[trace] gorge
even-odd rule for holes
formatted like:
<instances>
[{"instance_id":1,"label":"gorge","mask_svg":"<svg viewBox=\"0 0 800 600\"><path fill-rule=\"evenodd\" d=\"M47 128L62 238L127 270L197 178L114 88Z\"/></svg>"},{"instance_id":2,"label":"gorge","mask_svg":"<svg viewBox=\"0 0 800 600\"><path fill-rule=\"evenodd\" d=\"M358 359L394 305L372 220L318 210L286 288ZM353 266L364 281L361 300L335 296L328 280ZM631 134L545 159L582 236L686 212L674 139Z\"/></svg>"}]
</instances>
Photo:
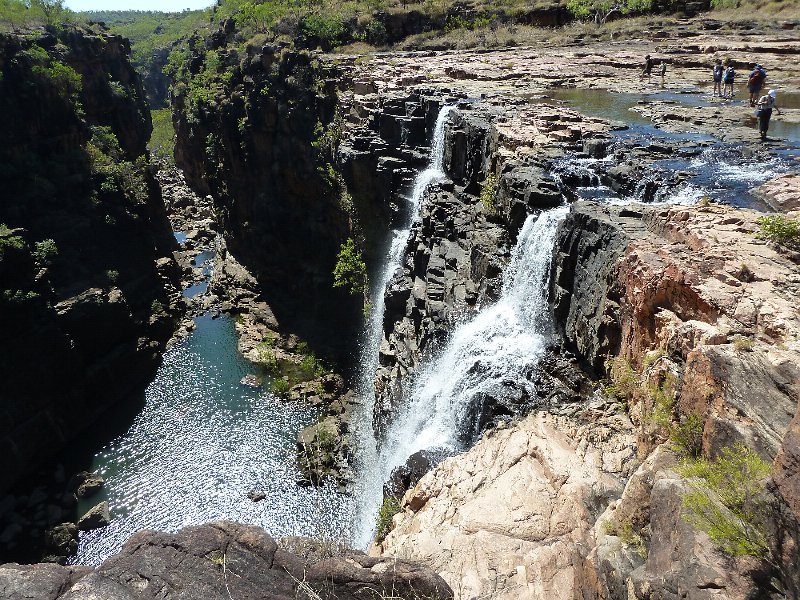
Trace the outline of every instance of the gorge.
<instances>
[{"instance_id":1,"label":"gorge","mask_svg":"<svg viewBox=\"0 0 800 600\"><path fill-rule=\"evenodd\" d=\"M232 19L189 47L172 84L176 160L186 183L147 166L141 84L125 62L124 39L90 29L35 38L3 33L0 61L8 148L75 161L63 169L43 166L30 179L72 182L60 196L19 176L30 164L5 149L3 183L16 197L3 200L0 265L5 290L2 318L18 351L6 361L2 442L8 448L0 526L0 598L300 597L511 598L796 598L800 594L798 402L800 395L800 271L796 241L765 236L764 215L791 223L800 207L800 72L794 63L800 44L795 28L758 43L743 30L700 30L678 45L651 32L640 39L474 51L432 50L326 54L263 40L243 42ZM759 57L786 99L772 140L758 143L749 107L706 97L707 67L719 56L743 66ZM27 79L47 90L39 68L64 63L82 75L81 106L40 92L38 110L20 111ZM727 459L754 488L744 513L702 476ZM67 480L78 467L103 475L103 488L74 507ZM67 532L70 542L37 549L53 563L26 564L24 539ZM141 170L148 194L127 193L128 174L110 170L94 149ZM697 490L734 534L709 531L690 504ZM638 78L639 58L647 51L670 66L664 82ZM104 501L109 522L79 534L72 520ZM55 452L66 465L44 492L33 465L51 469ZM33 254L50 237L59 249L49 266ZM348 258L351 289L332 285L344 258ZM32 496L66 494L64 506L46 498L39 510ZM707 16L670 29L679 38ZM123 107L103 113L100 94ZM122 153L100 138L111 129Z\"/></svg>"}]
</instances>

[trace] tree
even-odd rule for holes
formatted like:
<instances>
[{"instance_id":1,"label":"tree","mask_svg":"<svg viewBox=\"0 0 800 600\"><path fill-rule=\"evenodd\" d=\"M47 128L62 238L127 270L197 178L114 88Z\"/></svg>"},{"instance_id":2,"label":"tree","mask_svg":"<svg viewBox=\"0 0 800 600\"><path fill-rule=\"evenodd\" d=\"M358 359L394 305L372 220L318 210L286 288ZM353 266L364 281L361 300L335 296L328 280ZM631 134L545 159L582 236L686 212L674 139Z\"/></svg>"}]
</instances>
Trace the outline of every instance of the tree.
<instances>
[{"instance_id":1,"label":"tree","mask_svg":"<svg viewBox=\"0 0 800 600\"><path fill-rule=\"evenodd\" d=\"M26 22L30 15L26 4L20 0L0 0L0 22L10 28L16 30Z\"/></svg>"},{"instance_id":2,"label":"tree","mask_svg":"<svg viewBox=\"0 0 800 600\"><path fill-rule=\"evenodd\" d=\"M51 25L58 21L60 21L65 12L64 4L64 0L31 0L31 7L42 14L47 24Z\"/></svg>"}]
</instances>

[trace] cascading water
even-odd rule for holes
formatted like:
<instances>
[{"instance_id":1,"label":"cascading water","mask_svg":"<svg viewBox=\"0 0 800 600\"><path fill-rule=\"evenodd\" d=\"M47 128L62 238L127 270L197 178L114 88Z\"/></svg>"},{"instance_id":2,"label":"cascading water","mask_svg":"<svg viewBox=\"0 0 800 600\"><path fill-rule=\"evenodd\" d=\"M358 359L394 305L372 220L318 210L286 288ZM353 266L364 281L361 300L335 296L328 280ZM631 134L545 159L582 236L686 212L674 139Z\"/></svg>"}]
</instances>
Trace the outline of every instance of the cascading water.
<instances>
[{"instance_id":1,"label":"cascading water","mask_svg":"<svg viewBox=\"0 0 800 600\"><path fill-rule=\"evenodd\" d=\"M370 302L371 310L365 333L359 373L358 391L361 398L369 399L363 406L358 422L356 435L360 445L360 483L356 495L361 501L356 511L354 543L364 548L372 538L373 517L382 500L381 484L383 480L376 480L374 476L379 459L372 424L374 401L374 379L378 364L378 349L382 338L385 307L383 297L389 281L400 266L413 221L417 214L425 192L431 184L444 179L443 165L446 125L454 106L446 105L439 112L432 137L431 154L428 167L417 175L409 202L408 218L393 232L383 267L371 293Z\"/></svg>"},{"instance_id":2,"label":"cascading water","mask_svg":"<svg viewBox=\"0 0 800 600\"><path fill-rule=\"evenodd\" d=\"M527 378L546 348L551 332L550 311L545 290L548 283L551 258L557 227L568 211L565 206L528 218L521 232L509 266L505 273L501 298L494 304L481 311L472 319L457 327L447 345L437 357L422 368L416 378L404 411L390 427L380 455L378 479L383 481L414 452L429 448L440 448L451 452L460 450L459 433L468 432L473 438L478 433L474 415L482 398L502 396L510 383L524 386L530 397L534 395L533 385Z\"/></svg>"},{"instance_id":3,"label":"cascading water","mask_svg":"<svg viewBox=\"0 0 800 600\"><path fill-rule=\"evenodd\" d=\"M445 140L445 128L448 118L454 107L447 105L440 110L433 134L430 160L428 167L417 175L412 193L409 199L409 216L403 224L392 232L391 242L385 259L383 268L371 294L370 303L371 309L365 337L360 367L359 390L361 397L371 397L374 393L373 387L375 374L378 364L378 349L382 336L383 321L385 309L383 298L388 283L400 265L404 248L408 239L412 223L418 212L424 193L431 184L444 178L443 163Z\"/></svg>"}]
</instances>

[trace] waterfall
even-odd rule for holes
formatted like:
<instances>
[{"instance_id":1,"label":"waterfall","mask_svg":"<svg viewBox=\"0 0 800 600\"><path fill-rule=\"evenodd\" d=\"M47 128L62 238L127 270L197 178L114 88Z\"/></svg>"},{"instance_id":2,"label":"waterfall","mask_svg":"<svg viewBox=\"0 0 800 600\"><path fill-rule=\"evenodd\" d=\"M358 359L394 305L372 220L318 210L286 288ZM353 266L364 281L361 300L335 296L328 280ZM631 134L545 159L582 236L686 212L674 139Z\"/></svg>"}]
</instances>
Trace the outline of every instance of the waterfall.
<instances>
[{"instance_id":1,"label":"waterfall","mask_svg":"<svg viewBox=\"0 0 800 600\"><path fill-rule=\"evenodd\" d=\"M477 435L479 426L475 421L476 404L486 397L501 397L508 392L509 385L521 386L530 397L534 396L535 390L528 377L546 348L551 333L551 319L546 290L548 284L552 252L557 227L568 211L566 206L542 213L537 217L529 216L524 225L504 276L502 292L499 300L456 328L444 349L418 372L403 411L391 426L380 454L380 480L385 481L395 467L402 465L411 454L423 449L436 448L450 452L462 450L458 434Z\"/></svg>"},{"instance_id":2,"label":"waterfall","mask_svg":"<svg viewBox=\"0 0 800 600\"><path fill-rule=\"evenodd\" d=\"M417 214L425 192L430 185L444 178L443 163L445 140L445 127L454 106L443 106L439 113L433 134L430 160L428 167L417 175L409 202L409 216L403 224L392 232L391 242L379 277L371 292L370 303L370 313L365 336L359 372L359 393L362 398L369 398L374 396L374 379L378 364L378 349L382 338L385 307L383 300L384 294L389 281L400 266L413 221Z\"/></svg>"},{"instance_id":3,"label":"waterfall","mask_svg":"<svg viewBox=\"0 0 800 600\"><path fill-rule=\"evenodd\" d=\"M417 215L425 192L431 184L444 179L443 163L445 143L445 128L454 106L442 106L438 115L433 134L430 159L427 168L417 175L409 202L408 216L403 224L392 231L391 239L380 274L372 288L370 299L370 314L366 325L359 368L358 392L360 397L366 400L361 409L362 414L357 420L356 435L359 445L359 457L360 465L356 493L360 504L355 508L354 543L357 547L366 547L371 540L375 514L382 501L382 479L377 481L378 452L372 422L375 397L374 380L378 365L378 351L383 335L383 323L385 311L384 294L389 281L400 266L413 222Z\"/></svg>"}]
</instances>

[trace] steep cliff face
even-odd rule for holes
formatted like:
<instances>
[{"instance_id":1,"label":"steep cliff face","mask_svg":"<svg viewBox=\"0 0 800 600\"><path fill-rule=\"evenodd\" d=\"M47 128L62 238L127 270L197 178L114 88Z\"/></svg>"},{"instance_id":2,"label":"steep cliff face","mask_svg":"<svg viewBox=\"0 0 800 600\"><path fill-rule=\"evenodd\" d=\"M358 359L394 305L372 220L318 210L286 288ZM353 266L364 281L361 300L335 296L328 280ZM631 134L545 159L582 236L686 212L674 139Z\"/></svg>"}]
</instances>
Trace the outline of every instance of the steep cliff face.
<instances>
[{"instance_id":1,"label":"steep cliff face","mask_svg":"<svg viewBox=\"0 0 800 600\"><path fill-rule=\"evenodd\" d=\"M0 449L5 457L0 489L6 488L46 458L55 454L113 403L127 396L149 373L173 327L174 308L181 296L174 283L178 273L170 254L174 244L160 194L143 155L151 126L141 87L127 60L128 48L123 38L89 30L69 29L54 34L43 32L0 36L0 184L4 194L0 207L0 268L2 289L0 316L8 350L0 368L4 383L0 405Z\"/></svg>"},{"instance_id":2,"label":"steep cliff face","mask_svg":"<svg viewBox=\"0 0 800 600\"><path fill-rule=\"evenodd\" d=\"M186 174L188 183L202 194L213 195L228 249L255 275L280 327L300 335L314 347L344 353L353 339L343 332L357 332L361 298L333 288L332 273L341 244L353 234L347 201L335 172L329 165L340 131L335 118L335 82L327 80L312 55L272 46L248 46L245 51L225 46L225 30L211 40L212 49L196 52L187 60L185 74L192 74L188 84L179 80L174 89L175 124L177 133L176 160Z\"/></svg>"},{"instance_id":3,"label":"steep cliff face","mask_svg":"<svg viewBox=\"0 0 800 600\"><path fill-rule=\"evenodd\" d=\"M639 426L639 453L646 455L665 438L652 414L660 409L659 393L669 388L675 402L668 415L683 424L694 422L696 451L707 457L718 457L739 444L752 449L773 465L775 502L764 527L776 533L771 539L773 560L781 567L786 592L797 596L797 488L791 483L796 476L796 427L790 426L800 398L800 358L797 337L800 320L793 298L797 295L798 268L790 253L778 251L755 237L757 214L715 207L632 210L578 203L561 227L552 284L555 309L565 338L586 361L624 387L632 416ZM701 587L711 572L716 572L723 588L740 591L756 584L759 563L727 566L721 557L701 559L708 572L695 571L689 558L672 562L673 545L690 556L699 557L706 542L681 519L681 499L688 487L669 463L643 464L641 477L649 481L644 494L639 490L624 494L615 510L618 521L643 509L632 521L649 529L650 551L642 568L618 569L615 578L623 585L628 575L638 597L659 580L666 590ZM660 535L670 533L672 545L664 544Z\"/></svg>"},{"instance_id":4,"label":"steep cliff face","mask_svg":"<svg viewBox=\"0 0 800 600\"><path fill-rule=\"evenodd\" d=\"M549 119L546 124L509 125L503 103L460 102L450 114L444 137L443 167L447 180L431 186L423 198L405 250L401 269L394 274L386 290L383 334L375 383L376 389L375 425L380 433L394 416L407 394L421 360L432 357L444 344L457 323L498 298L502 285L502 274L519 231L528 215L560 205L563 200L561 187L550 173L552 161L562 153L563 137L559 137L574 116L538 111ZM516 390L497 397L474 399L475 432L504 416L523 413L554 395L575 393L568 389L581 378L576 374L567 386L556 373L561 369L570 370L568 357L559 355L554 345L547 369L534 369L529 376L549 381L541 386L543 398L531 398ZM604 125L587 119L569 142L570 146L603 133Z\"/></svg>"}]
</instances>

